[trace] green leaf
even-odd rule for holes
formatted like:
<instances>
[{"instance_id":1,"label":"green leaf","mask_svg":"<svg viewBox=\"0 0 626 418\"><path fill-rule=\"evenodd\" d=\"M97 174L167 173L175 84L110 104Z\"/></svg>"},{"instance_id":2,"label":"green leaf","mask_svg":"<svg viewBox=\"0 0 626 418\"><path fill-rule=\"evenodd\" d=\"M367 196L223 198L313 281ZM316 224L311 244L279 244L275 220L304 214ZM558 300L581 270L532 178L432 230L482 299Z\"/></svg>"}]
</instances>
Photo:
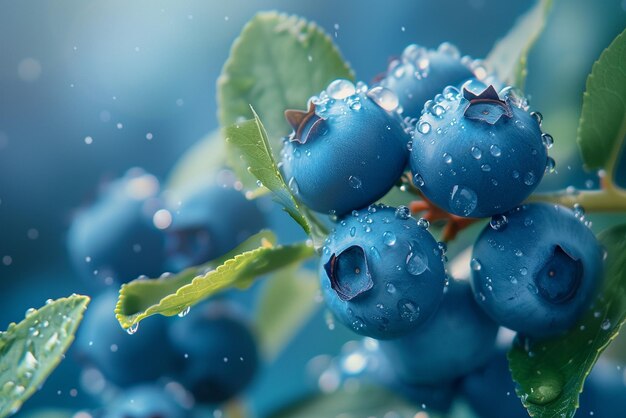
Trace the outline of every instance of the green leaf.
<instances>
[{"instance_id":1,"label":"green leaf","mask_svg":"<svg viewBox=\"0 0 626 418\"><path fill-rule=\"evenodd\" d=\"M324 89L332 81L337 78L353 79L353 74L330 38L316 25L298 17L272 12L263 12L257 14L244 28L239 38L235 41L218 82L219 119L223 127L254 117L249 106L255 107L265 122L271 137L277 141L291 131L283 116L284 110L292 108L300 108L305 109L308 98ZM280 145L279 141L272 145Z\"/></svg>"},{"instance_id":2,"label":"green leaf","mask_svg":"<svg viewBox=\"0 0 626 418\"><path fill-rule=\"evenodd\" d=\"M303 243L284 246L275 246L275 237L269 231L262 231L247 240L229 253L220 258L197 267L189 268L178 274L156 279L138 279L122 285L116 309L116 317L124 329L135 327L142 319L155 314L173 316L209 297L230 287L247 288L255 278L309 257L314 254L313 248Z\"/></svg>"},{"instance_id":3,"label":"green leaf","mask_svg":"<svg viewBox=\"0 0 626 418\"><path fill-rule=\"evenodd\" d=\"M574 416L584 381L600 354L617 335L626 318L626 225L620 225L600 234L598 238L608 253L605 265L605 277L598 296L593 306L566 335L542 341L533 341L527 338L517 338L509 354L509 362L513 378L519 385L517 392L531 416L540 418L557 417L570 418Z\"/></svg>"},{"instance_id":4,"label":"green leaf","mask_svg":"<svg viewBox=\"0 0 626 418\"><path fill-rule=\"evenodd\" d=\"M304 207L299 205L291 193L276 164L265 128L256 112L252 109L254 119L230 126L226 130L227 142L235 146L248 166L248 171L261 182L263 186L273 192L273 199L283 207L289 214L304 230L308 235L312 237L317 247L327 234L323 225L318 222L313 214Z\"/></svg>"},{"instance_id":5,"label":"green leaf","mask_svg":"<svg viewBox=\"0 0 626 418\"><path fill-rule=\"evenodd\" d=\"M297 330L314 311L320 305L314 300L319 287L316 272L310 270L293 268L287 268L273 276L263 289L256 318L256 328L265 356L271 358L278 354L280 350L293 336Z\"/></svg>"},{"instance_id":6,"label":"green leaf","mask_svg":"<svg viewBox=\"0 0 626 418\"><path fill-rule=\"evenodd\" d=\"M308 99L322 90L333 80L339 78L353 79L353 74L329 36L316 25L298 17L272 12L262 12L253 17L234 44L217 83L219 108L218 117L222 126L226 127L253 117L250 106L256 109L266 124L274 152L280 151L282 137L288 134L291 130L284 117L285 109L305 109ZM228 147L229 162L247 188L255 188L235 149Z\"/></svg>"},{"instance_id":7,"label":"green leaf","mask_svg":"<svg viewBox=\"0 0 626 418\"><path fill-rule=\"evenodd\" d=\"M496 43L485 60L487 67L495 72L498 78L507 84L515 86L523 90L527 73L527 60L529 52L539 37L545 26L547 18L553 2L552 0L538 0L536 4L525 13L519 17L516 23L506 36Z\"/></svg>"},{"instance_id":8,"label":"green leaf","mask_svg":"<svg viewBox=\"0 0 626 418\"><path fill-rule=\"evenodd\" d=\"M626 29L605 49L593 66L586 83L586 90L583 96L583 105L578 130L578 142L585 165L589 169L605 169L608 174L607 178L611 180L626 134Z\"/></svg>"},{"instance_id":9,"label":"green leaf","mask_svg":"<svg viewBox=\"0 0 626 418\"><path fill-rule=\"evenodd\" d=\"M72 296L48 302L38 310L34 309L27 311L26 318L18 324L11 323L6 332L0 333L0 417L5 417L16 412L29 397L42 386L46 379L61 361L64 354L73 341L75 333L90 299L86 296L72 295Z\"/></svg>"}]
</instances>

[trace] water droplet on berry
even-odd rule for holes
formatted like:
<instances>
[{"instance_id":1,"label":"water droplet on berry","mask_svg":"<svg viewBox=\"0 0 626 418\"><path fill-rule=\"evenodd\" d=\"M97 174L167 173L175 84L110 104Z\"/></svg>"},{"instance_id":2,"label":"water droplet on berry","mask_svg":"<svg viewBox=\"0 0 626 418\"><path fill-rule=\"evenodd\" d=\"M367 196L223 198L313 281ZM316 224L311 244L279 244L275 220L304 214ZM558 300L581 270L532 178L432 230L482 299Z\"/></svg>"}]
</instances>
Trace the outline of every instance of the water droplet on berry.
<instances>
[{"instance_id":1,"label":"water droplet on berry","mask_svg":"<svg viewBox=\"0 0 626 418\"><path fill-rule=\"evenodd\" d=\"M470 151L472 156L476 159L478 160L479 159L482 157L482 152L479 147L473 146Z\"/></svg>"},{"instance_id":2,"label":"water droplet on berry","mask_svg":"<svg viewBox=\"0 0 626 418\"><path fill-rule=\"evenodd\" d=\"M508 224L508 220L506 216L504 215L494 215L491 219L489 224L491 228L497 231L504 229L507 225Z\"/></svg>"},{"instance_id":3,"label":"water droplet on berry","mask_svg":"<svg viewBox=\"0 0 626 418\"><path fill-rule=\"evenodd\" d=\"M476 209L477 203L477 194L470 188L464 186L458 185L454 185L451 192L450 202L450 206L454 211L455 213L459 213L464 216L468 216Z\"/></svg>"},{"instance_id":4,"label":"water droplet on berry","mask_svg":"<svg viewBox=\"0 0 626 418\"><path fill-rule=\"evenodd\" d=\"M497 157L501 156L501 149L496 145L494 144L490 146L490 153L492 156Z\"/></svg>"},{"instance_id":5,"label":"water droplet on berry","mask_svg":"<svg viewBox=\"0 0 626 418\"><path fill-rule=\"evenodd\" d=\"M539 112L534 111L530 113L530 116L534 119L535 119L539 126L541 126L543 119L543 115Z\"/></svg>"},{"instance_id":6,"label":"water droplet on berry","mask_svg":"<svg viewBox=\"0 0 626 418\"><path fill-rule=\"evenodd\" d=\"M326 92L330 98L338 100L346 98L355 94L356 93L356 89L353 83L348 80L342 79L337 79L330 83L326 90Z\"/></svg>"},{"instance_id":7,"label":"water droplet on berry","mask_svg":"<svg viewBox=\"0 0 626 418\"><path fill-rule=\"evenodd\" d=\"M419 227L423 229L428 229L430 226L430 224L428 220L423 218L419 218L417 221L418 228Z\"/></svg>"},{"instance_id":8,"label":"water droplet on berry","mask_svg":"<svg viewBox=\"0 0 626 418\"><path fill-rule=\"evenodd\" d=\"M476 258L472 258L470 262L470 266L472 270L476 271L480 271L482 267L482 265L478 259Z\"/></svg>"},{"instance_id":9,"label":"water droplet on berry","mask_svg":"<svg viewBox=\"0 0 626 418\"><path fill-rule=\"evenodd\" d=\"M396 291L396 286L391 283L387 283L386 286L386 291L391 294L395 293Z\"/></svg>"},{"instance_id":10,"label":"water droplet on berry","mask_svg":"<svg viewBox=\"0 0 626 418\"><path fill-rule=\"evenodd\" d=\"M350 185L352 188L357 189L361 188L362 184L361 179L355 176L350 176L348 180Z\"/></svg>"},{"instance_id":11,"label":"water droplet on berry","mask_svg":"<svg viewBox=\"0 0 626 418\"><path fill-rule=\"evenodd\" d=\"M423 134L428 134L431 130L431 126L428 122L424 121L420 121L418 125L418 131Z\"/></svg>"},{"instance_id":12,"label":"water droplet on berry","mask_svg":"<svg viewBox=\"0 0 626 418\"><path fill-rule=\"evenodd\" d=\"M415 174L413 178L414 183L417 187L421 187L424 186L425 183L421 175L419 174Z\"/></svg>"},{"instance_id":13,"label":"water droplet on berry","mask_svg":"<svg viewBox=\"0 0 626 418\"><path fill-rule=\"evenodd\" d=\"M412 301L405 298L401 298L398 302L397 306L400 313L400 317L406 321L413 322L418 319L420 314L420 310L418 306Z\"/></svg>"},{"instance_id":14,"label":"water droplet on berry","mask_svg":"<svg viewBox=\"0 0 626 418\"><path fill-rule=\"evenodd\" d=\"M428 269L428 258L422 253L421 248L418 243L411 243L410 250L406 260L406 268L407 272L413 275L419 275Z\"/></svg>"},{"instance_id":15,"label":"water droplet on berry","mask_svg":"<svg viewBox=\"0 0 626 418\"><path fill-rule=\"evenodd\" d=\"M392 246L395 245L396 241L396 236L393 232L389 231L387 231L383 233L383 239L384 243L388 246Z\"/></svg>"},{"instance_id":16,"label":"water droplet on berry","mask_svg":"<svg viewBox=\"0 0 626 418\"><path fill-rule=\"evenodd\" d=\"M410 216L410 210L408 207L404 206L400 206L396 209L395 213L395 217L399 219L404 220L408 219Z\"/></svg>"},{"instance_id":17,"label":"water droplet on berry","mask_svg":"<svg viewBox=\"0 0 626 418\"><path fill-rule=\"evenodd\" d=\"M443 154L443 158L445 162L445 163L450 164L452 163L452 156L450 154L446 153Z\"/></svg>"},{"instance_id":18,"label":"water droplet on berry","mask_svg":"<svg viewBox=\"0 0 626 418\"><path fill-rule=\"evenodd\" d=\"M368 91L367 94L378 106L387 111L391 112L397 110L399 104L399 100L396 94L390 90L381 86L377 86Z\"/></svg>"},{"instance_id":19,"label":"water droplet on berry","mask_svg":"<svg viewBox=\"0 0 626 418\"><path fill-rule=\"evenodd\" d=\"M547 133L543 133L541 136L543 144L547 149L549 149L553 147L554 141L553 137L549 134Z\"/></svg>"},{"instance_id":20,"label":"water droplet on berry","mask_svg":"<svg viewBox=\"0 0 626 418\"><path fill-rule=\"evenodd\" d=\"M545 171L550 173L554 173L556 169L556 165L555 161L552 157L548 157L547 159Z\"/></svg>"},{"instance_id":21,"label":"water droplet on berry","mask_svg":"<svg viewBox=\"0 0 626 418\"><path fill-rule=\"evenodd\" d=\"M488 172L491 171L491 166L488 164L482 164L481 166L481 170L484 172Z\"/></svg>"},{"instance_id":22,"label":"water droplet on berry","mask_svg":"<svg viewBox=\"0 0 626 418\"><path fill-rule=\"evenodd\" d=\"M536 177L533 171L530 171L526 173L524 177L524 183L529 186L533 185L535 183L536 179Z\"/></svg>"}]
</instances>

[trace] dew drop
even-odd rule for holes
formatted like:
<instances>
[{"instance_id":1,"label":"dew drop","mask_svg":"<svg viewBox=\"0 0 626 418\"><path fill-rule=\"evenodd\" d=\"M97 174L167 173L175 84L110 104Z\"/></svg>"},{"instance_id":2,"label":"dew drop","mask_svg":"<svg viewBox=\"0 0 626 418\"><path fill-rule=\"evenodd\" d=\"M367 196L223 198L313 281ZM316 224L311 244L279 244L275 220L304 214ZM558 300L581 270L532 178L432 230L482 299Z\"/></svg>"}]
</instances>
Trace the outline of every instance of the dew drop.
<instances>
[{"instance_id":1,"label":"dew drop","mask_svg":"<svg viewBox=\"0 0 626 418\"><path fill-rule=\"evenodd\" d=\"M482 164L481 166L481 170L484 172L488 172L491 171L491 166L488 164Z\"/></svg>"},{"instance_id":2,"label":"dew drop","mask_svg":"<svg viewBox=\"0 0 626 418\"><path fill-rule=\"evenodd\" d=\"M190 306L188 306L185 308L177 314L179 318L180 317L184 317L189 314L190 310Z\"/></svg>"},{"instance_id":3,"label":"dew drop","mask_svg":"<svg viewBox=\"0 0 626 418\"><path fill-rule=\"evenodd\" d=\"M556 169L556 165L555 161L552 157L548 157L547 159L546 166L545 170L550 173L554 173Z\"/></svg>"},{"instance_id":4,"label":"dew drop","mask_svg":"<svg viewBox=\"0 0 626 418\"><path fill-rule=\"evenodd\" d=\"M418 187L422 187L426 184L425 183L421 175L419 174L415 174L413 178L414 184Z\"/></svg>"},{"instance_id":5,"label":"dew drop","mask_svg":"<svg viewBox=\"0 0 626 418\"><path fill-rule=\"evenodd\" d=\"M478 259L476 258L472 258L470 262L470 266L472 270L476 271L480 271L482 269L482 265Z\"/></svg>"},{"instance_id":6,"label":"dew drop","mask_svg":"<svg viewBox=\"0 0 626 418\"><path fill-rule=\"evenodd\" d=\"M377 86L368 91L367 94L375 103L383 109L390 112L397 110L399 104L399 100L396 94L390 90L381 86Z\"/></svg>"},{"instance_id":7,"label":"dew drop","mask_svg":"<svg viewBox=\"0 0 626 418\"><path fill-rule=\"evenodd\" d=\"M330 84L326 90L326 92L330 98L338 100L346 98L355 94L356 93L356 89L353 83L348 80L342 79L338 79L330 83Z\"/></svg>"},{"instance_id":8,"label":"dew drop","mask_svg":"<svg viewBox=\"0 0 626 418\"><path fill-rule=\"evenodd\" d=\"M553 137L549 134L547 133L543 133L541 136L543 145L548 149L550 149L553 147L554 141Z\"/></svg>"},{"instance_id":9,"label":"dew drop","mask_svg":"<svg viewBox=\"0 0 626 418\"><path fill-rule=\"evenodd\" d=\"M360 178L355 176L350 176L348 180L350 185L352 188L357 189L361 188L362 184L362 182Z\"/></svg>"},{"instance_id":10,"label":"dew drop","mask_svg":"<svg viewBox=\"0 0 626 418\"><path fill-rule=\"evenodd\" d=\"M404 206L400 206L396 209L395 213L395 217L402 220L405 220L410 218L410 210L408 207Z\"/></svg>"},{"instance_id":11,"label":"dew drop","mask_svg":"<svg viewBox=\"0 0 626 418\"><path fill-rule=\"evenodd\" d=\"M389 231L387 231L383 233L383 240L386 246L391 246L395 245L396 241L397 241L396 236L393 232Z\"/></svg>"},{"instance_id":12,"label":"dew drop","mask_svg":"<svg viewBox=\"0 0 626 418\"><path fill-rule=\"evenodd\" d=\"M417 128L420 133L423 134L428 134L431 130L431 126L428 122L424 121L420 121Z\"/></svg>"},{"instance_id":13,"label":"dew drop","mask_svg":"<svg viewBox=\"0 0 626 418\"><path fill-rule=\"evenodd\" d=\"M450 207L455 211L453 212L458 213L464 216L469 216L476 208L478 199L476 193L470 188L459 185L454 185L451 192L450 199Z\"/></svg>"},{"instance_id":14,"label":"dew drop","mask_svg":"<svg viewBox=\"0 0 626 418\"><path fill-rule=\"evenodd\" d=\"M479 159L482 157L482 152L479 147L473 146L470 151L472 156L473 157L478 160Z\"/></svg>"},{"instance_id":15,"label":"dew drop","mask_svg":"<svg viewBox=\"0 0 626 418\"><path fill-rule=\"evenodd\" d=\"M524 177L524 183L529 186L533 185L535 183L536 179L536 177L533 171L530 171L526 173Z\"/></svg>"},{"instance_id":16,"label":"dew drop","mask_svg":"<svg viewBox=\"0 0 626 418\"><path fill-rule=\"evenodd\" d=\"M430 227L430 223L427 219L423 218L419 218L417 221L417 226L423 229L427 229Z\"/></svg>"},{"instance_id":17,"label":"dew drop","mask_svg":"<svg viewBox=\"0 0 626 418\"><path fill-rule=\"evenodd\" d=\"M129 335L131 335L135 334L138 330L139 323L138 322L133 324L126 330Z\"/></svg>"},{"instance_id":18,"label":"dew drop","mask_svg":"<svg viewBox=\"0 0 626 418\"><path fill-rule=\"evenodd\" d=\"M354 227L351 227L349 233L350 231L350 236L353 237L355 236L356 232L356 227L352 226Z\"/></svg>"},{"instance_id":19,"label":"dew drop","mask_svg":"<svg viewBox=\"0 0 626 418\"><path fill-rule=\"evenodd\" d=\"M445 163L449 164L453 162L451 155L447 153L443 153L442 157L443 157Z\"/></svg>"},{"instance_id":20,"label":"dew drop","mask_svg":"<svg viewBox=\"0 0 626 418\"><path fill-rule=\"evenodd\" d=\"M394 294L396 291L396 286L391 283L387 283L386 286L386 291L390 294Z\"/></svg>"},{"instance_id":21,"label":"dew drop","mask_svg":"<svg viewBox=\"0 0 626 418\"><path fill-rule=\"evenodd\" d=\"M530 116L534 119L535 119L539 126L541 126L543 119L543 115L539 112L534 111L530 113Z\"/></svg>"},{"instance_id":22,"label":"dew drop","mask_svg":"<svg viewBox=\"0 0 626 418\"><path fill-rule=\"evenodd\" d=\"M413 322L418 319L420 314L420 310L418 306L416 306L414 302L405 298L401 298L398 302L397 306L400 313L400 317L405 320L409 322Z\"/></svg>"},{"instance_id":23,"label":"dew drop","mask_svg":"<svg viewBox=\"0 0 626 418\"><path fill-rule=\"evenodd\" d=\"M506 227L508 223L508 218L504 215L494 215L491 219L489 224L492 229L498 231L502 230Z\"/></svg>"},{"instance_id":24,"label":"dew drop","mask_svg":"<svg viewBox=\"0 0 626 418\"><path fill-rule=\"evenodd\" d=\"M490 146L490 154L495 157L500 157L502 153L500 148L496 145L494 144Z\"/></svg>"},{"instance_id":25,"label":"dew drop","mask_svg":"<svg viewBox=\"0 0 626 418\"><path fill-rule=\"evenodd\" d=\"M422 251L420 246L416 243L411 243L410 250L406 260L406 268L407 272L413 275L419 275L425 272L428 268L428 259Z\"/></svg>"}]
</instances>

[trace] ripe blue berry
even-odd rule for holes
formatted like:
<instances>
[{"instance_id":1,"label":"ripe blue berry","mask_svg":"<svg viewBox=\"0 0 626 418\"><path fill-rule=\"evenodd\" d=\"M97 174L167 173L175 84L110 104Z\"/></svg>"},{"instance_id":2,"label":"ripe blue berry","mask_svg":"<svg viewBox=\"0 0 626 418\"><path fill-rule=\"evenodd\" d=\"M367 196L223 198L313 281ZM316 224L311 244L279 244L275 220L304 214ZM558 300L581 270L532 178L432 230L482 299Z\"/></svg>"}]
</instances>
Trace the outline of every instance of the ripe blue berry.
<instances>
[{"instance_id":1,"label":"ripe blue berry","mask_svg":"<svg viewBox=\"0 0 626 418\"><path fill-rule=\"evenodd\" d=\"M171 376L183 359L182 355L177 355L168 342L166 328L168 320L164 317L156 316L143 321L140 327L134 335L130 335L122 329L115 317L114 312L117 299L117 291L106 291L98 296L92 301L77 335L76 347L78 358L85 363L96 368L110 381L119 386L128 386L143 382L153 381L163 376Z\"/></svg>"},{"instance_id":2,"label":"ripe blue berry","mask_svg":"<svg viewBox=\"0 0 626 418\"><path fill-rule=\"evenodd\" d=\"M419 385L430 385L451 382L485 364L493 353L498 326L486 316L473 299L469 283L464 281L451 281L438 310L426 323L400 338L393 340L380 342L380 346L400 378L406 382Z\"/></svg>"},{"instance_id":3,"label":"ripe blue berry","mask_svg":"<svg viewBox=\"0 0 626 418\"><path fill-rule=\"evenodd\" d=\"M176 208L172 208L173 217L171 226L167 230L167 245L168 255L167 264L169 269L177 271L218 258L234 248L246 239L263 228L265 221L263 214L254 202L249 200L240 192L234 189L215 186L203 186L195 189L177 203Z\"/></svg>"},{"instance_id":4,"label":"ripe blue berry","mask_svg":"<svg viewBox=\"0 0 626 418\"><path fill-rule=\"evenodd\" d=\"M407 46L399 59L394 60L390 63L385 76L381 81L380 85L389 89L397 94L404 117L418 118L427 100L431 99L449 85L458 86L468 79L476 77L471 68L480 64L475 63L468 57L461 57L457 48L448 43L444 43L436 50L429 50L414 44ZM480 67L482 72L485 70Z\"/></svg>"},{"instance_id":5,"label":"ripe blue berry","mask_svg":"<svg viewBox=\"0 0 626 418\"><path fill-rule=\"evenodd\" d=\"M169 330L169 336L176 349L187 358L178 372L178 380L193 394L196 401L204 403L216 403L224 401L236 395L250 383L258 368L259 358L255 339L250 329L228 304L214 301L193 308L188 315L174 323Z\"/></svg>"},{"instance_id":6,"label":"ripe blue berry","mask_svg":"<svg viewBox=\"0 0 626 418\"><path fill-rule=\"evenodd\" d=\"M538 185L547 167L553 167L553 160L547 157L547 149L551 144L551 137L540 130L540 115L527 113L525 102L509 88L497 93L492 85L478 94L464 88L462 93L450 86L433 100L426 103L423 113L416 126L410 160L414 182L429 200L449 212L463 217L486 217L505 212L522 203Z\"/></svg>"},{"instance_id":7,"label":"ripe blue berry","mask_svg":"<svg viewBox=\"0 0 626 418\"><path fill-rule=\"evenodd\" d=\"M397 209L381 205L374 205L343 218L325 242L320 267L321 288L327 305L340 322L360 334L380 339L394 338L404 334L426 321L437 308L442 298L446 277L440 248L425 226L409 216L408 208L402 207Z\"/></svg>"},{"instance_id":8,"label":"ripe blue berry","mask_svg":"<svg viewBox=\"0 0 626 418\"><path fill-rule=\"evenodd\" d=\"M134 387L119 393L111 402L107 404L101 417L106 418L184 418L192 415L182 407L177 401L174 396L158 386L154 385L143 385Z\"/></svg>"},{"instance_id":9,"label":"ripe blue berry","mask_svg":"<svg viewBox=\"0 0 626 418\"><path fill-rule=\"evenodd\" d=\"M561 333L570 328L589 305L601 278L603 259L603 251L593 233L574 212L562 206L546 204L527 204L513 210L500 217L501 221L485 227L474 246L472 264L472 285L476 299L484 310L501 325L531 337L545 337Z\"/></svg>"},{"instance_id":10,"label":"ripe blue berry","mask_svg":"<svg viewBox=\"0 0 626 418\"><path fill-rule=\"evenodd\" d=\"M389 90L379 87L368 90L367 86L360 84L356 87L348 80L336 80L317 97L310 98L308 112L289 110L284 113L295 131L285 140L281 154L283 174L292 192L304 204L315 211L342 215L373 203L387 193L400 177L406 165L408 154L407 144L410 138L396 109L398 105L397 97Z\"/></svg>"},{"instance_id":11,"label":"ripe blue berry","mask_svg":"<svg viewBox=\"0 0 626 418\"><path fill-rule=\"evenodd\" d=\"M95 277L106 284L129 281L141 275L156 276L163 272L164 238L163 234L155 225L153 218L162 205L156 197L159 190L159 183L156 178L140 169L136 168L128 171L125 176L107 185L93 205L80 211L75 217L69 230L67 243L70 256L76 269L82 276L91 280Z\"/></svg>"}]
</instances>

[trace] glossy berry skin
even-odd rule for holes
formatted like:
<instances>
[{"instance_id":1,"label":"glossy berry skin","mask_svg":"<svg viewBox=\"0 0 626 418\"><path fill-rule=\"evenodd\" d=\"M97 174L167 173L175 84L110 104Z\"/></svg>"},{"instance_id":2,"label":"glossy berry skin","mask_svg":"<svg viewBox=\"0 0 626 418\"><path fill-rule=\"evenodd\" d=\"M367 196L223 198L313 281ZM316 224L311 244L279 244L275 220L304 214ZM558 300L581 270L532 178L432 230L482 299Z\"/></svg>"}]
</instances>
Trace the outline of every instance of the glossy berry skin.
<instances>
[{"instance_id":1,"label":"glossy berry skin","mask_svg":"<svg viewBox=\"0 0 626 418\"><path fill-rule=\"evenodd\" d=\"M215 185L206 185L196 188L185 196L170 209L172 213L172 224L167 230L167 249L168 255L167 262L168 270L179 271L188 267L201 264L217 258L232 250L238 245L255 233L259 232L265 225L264 215L254 202L247 199L240 191Z\"/></svg>"},{"instance_id":2,"label":"glossy berry skin","mask_svg":"<svg viewBox=\"0 0 626 418\"><path fill-rule=\"evenodd\" d=\"M259 366L259 357L255 337L249 327L227 303L213 301L192 308L189 314L172 325L169 331L169 336L179 353L186 356L184 363L178 372L178 381L192 393L197 402L206 403L219 403L231 398L241 392L252 380Z\"/></svg>"},{"instance_id":3,"label":"glossy berry skin","mask_svg":"<svg viewBox=\"0 0 626 418\"><path fill-rule=\"evenodd\" d=\"M408 383L419 385L429 385L449 383L485 364L491 356L495 348L495 342L498 326L486 316L474 300L469 283L462 281L451 281L438 310L426 323L402 337L394 340L380 342L381 349L400 378Z\"/></svg>"},{"instance_id":4,"label":"glossy berry skin","mask_svg":"<svg viewBox=\"0 0 626 418\"><path fill-rule=\"evenodd\" d=\"M117 291L106 291L93 299L77 334L76 350L79 360L86 365L97 368L104 376L108 380L118 386L126 387L144 382L153 381L163 376L171 376L178 368L183 359L182 355L177 354L167 339L167 331L168 319L160 316L155 316L142 321L136 333L132 335L123 330L115 317L114 312L117 300Z\"/></svg>"},{"instance_id":5,"label":"glossy berry skin","mask_svg":"<svg viewBox=\"0 0 626 418\"><path fill-rule=\"evenodd\" d=\"M384 77L380 82L381 86L388 88L398 96L403 116L413 118L419 118L425 103L443 91L448 85L459 86L465 81L476 76L470 67L471 61L467 56L462 61L457 48L445 42L436 50L429 50L414 44L407 46L399 58L391 62Z\"/></svg>"},{"instance_id":6,"label":"glossy berry skin","mask_svg":"<svg viewBox=\"0 0 626 418\"><path fill-rule=\"evenodd\" d=\"M569 329L591 302L602 276L603 264L603 251L591 230L570 210L562 206L547 204L527 204L505 214L506 221L495 228L488 225L476 240L473 251L471 282L476 299L484 310L501 325L531 337L546 337L556 335Z\"/></svg>"},{"instance_id":7,"label":"glossy berry skin","mask_svg":"<svg viewBox=\"0 0 626 418\"><path fill-rule=\"evenodd\" d=\"M156 178L140 169L136 168L128 171L125 176L105 186L94 204L79 211L74 218L68 233L67 246L72 261L77 271L84 277L91 281L95 278L106 284L131 281L141 275L155 277L163 273L164 235L154 224L153 216L162 206L156 196L159 190L159 183Z\"/></svg>"},{"instance_id":8,"label":"glossy berry skin","mask_svg":"<svg viewBox=\"0 0 626 418\"><path fill-rule=\"evenodd\" d=\"M373 205L341 219L337 226L325 241L319 272L322 292L328 308L340 322L357 333L379 339L395 338L407 333L426 321L437 308L442 298L446 279L441 251L431 234L413 218L409 216L407 207L394 208L381 205Z\"/></svg>"},{"instance_id":9,"label":"glossy berry skin","mask_svg":"<svg viewBox=\"0 0 626 418\"><path fill-rule=\"evenodd\" d=\"M410 138L396 109L398 105L397 98L391 91L379 87L368 90L366 86L359 84L358 88L346 80L337 80L318 96L310 99L308 112L288 110L285 115L295 130L284 142L281 157L282 173L292 192L304 205L318 212L342 215L373 203L384 195L393 187L405 168L408 156L407 144Z\"/></svg>"},{"instance_id":10,"label":"glossy berry skin","mask_svg":"<svg viewBox=\"0 0 626 418\"><path fill-rule=\"evenodd\" d=\"M143 385L133 387L118 394L111 402L107 404L102 415L103 418L185 418L191 415L175 399L172 395L162 388L156 385Z\"/></svg>"},{"instance_id":11,"label":"glossy berry skin","mask_svg":"<svg viewBox=\"0 0 626 418\"><path fill-rule=\"evenodd\" d=\"M522 203L536 188L543 176L548 164L553 162L547 155L547 144L551 144L551 137L542 134L538 117L527 112L524 102L506 89L500 95L490 86L478 94L464 88L462 92L450 86L434 100L427 103L415 129L410 160L414 183L430 201L450 213L465 217L487 217L507 211Z\"/></svg>"}]
</instances>

